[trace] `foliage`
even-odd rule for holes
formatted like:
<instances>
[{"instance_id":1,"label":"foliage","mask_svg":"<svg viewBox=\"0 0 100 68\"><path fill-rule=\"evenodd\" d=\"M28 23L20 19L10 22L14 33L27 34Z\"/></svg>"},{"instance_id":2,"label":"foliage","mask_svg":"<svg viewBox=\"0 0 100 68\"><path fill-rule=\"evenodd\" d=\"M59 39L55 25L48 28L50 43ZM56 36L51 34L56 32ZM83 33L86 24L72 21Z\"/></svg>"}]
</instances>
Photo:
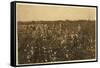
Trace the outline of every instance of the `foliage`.
<instances>
[{"instance_id":1,"label":"foliage","mask_svg":"<svg viewBox=\"0 0 100 68\"><path fill-rule=\"evenodd\" d=\"M62 21L58 20L60 21L40 21L22 22L18 22L18 63L22 64L31 63L36 63L51 62L62 61L79 60L90 59L94 59L95 57L95 21L83 20L73 21L65 20L67 21Z\"/></svg>"}]
</instances>

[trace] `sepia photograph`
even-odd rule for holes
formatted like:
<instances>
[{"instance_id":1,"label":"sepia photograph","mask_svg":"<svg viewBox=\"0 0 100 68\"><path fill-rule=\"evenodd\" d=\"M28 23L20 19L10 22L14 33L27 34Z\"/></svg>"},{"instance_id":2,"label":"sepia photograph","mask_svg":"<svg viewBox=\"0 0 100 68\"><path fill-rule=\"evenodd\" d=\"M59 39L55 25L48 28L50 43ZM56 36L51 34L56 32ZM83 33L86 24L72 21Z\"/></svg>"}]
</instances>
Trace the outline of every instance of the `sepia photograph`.
<instances>
[{"instance_id":1,"label":"sepia photograph","mask_svg":"<svg viewBox=\"0 0 100 68\"><path fill-rule=\"evenodd\" d=\"M27 65L44 64L63 63L77 62L92 61L96 61L97 59L97 37L96 31L97 25L96 26L97 18L96 13L97 8L93 6L94 7L90 6L66 5L46 4L34 3L16 3L16 65Z\"/></svg>"}]
</instances>

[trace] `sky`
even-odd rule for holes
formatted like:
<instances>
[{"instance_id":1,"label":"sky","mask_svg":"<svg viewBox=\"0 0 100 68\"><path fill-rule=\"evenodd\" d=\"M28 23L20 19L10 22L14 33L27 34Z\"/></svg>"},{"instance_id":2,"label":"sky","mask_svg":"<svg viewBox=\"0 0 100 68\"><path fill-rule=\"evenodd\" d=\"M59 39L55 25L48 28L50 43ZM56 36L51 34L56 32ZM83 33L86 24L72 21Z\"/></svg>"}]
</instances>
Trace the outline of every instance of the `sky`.
<instances>
[{"instance_id":1,"label":"sky","mask_svg":"<svg viewBox=\"0 0 100 68\"><path fill-rule=\"evenodd\" d=\"M51 5L39 4L35 4L21 3L17 3L16 6L16 20L19 21L40 21L40 20L45 21L49 21L53 20L51 21L58 20L96 20L96 8L94 7L82 7L78 6L80 7L76 6L67 6L55 5Z\"/></svg>"}]
</instances>

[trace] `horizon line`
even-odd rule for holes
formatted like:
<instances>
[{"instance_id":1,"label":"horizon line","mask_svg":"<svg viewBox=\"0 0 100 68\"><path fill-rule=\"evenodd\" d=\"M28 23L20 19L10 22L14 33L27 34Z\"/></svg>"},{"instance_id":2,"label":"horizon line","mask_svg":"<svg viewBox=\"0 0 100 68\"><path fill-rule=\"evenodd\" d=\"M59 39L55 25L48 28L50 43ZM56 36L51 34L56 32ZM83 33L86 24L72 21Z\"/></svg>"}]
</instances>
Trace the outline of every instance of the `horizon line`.
<instances>
[{"instance_id":1,"label":"horizon line","mask_svg":"<svg viewBox=\"0 0 100 68\"><path fill-rule=\"evenodd\" d=\"M85 19L74 20L70 20L67 19L63 20L35 20L23 21L22 21L21 20L16 22L26 22L38 21L97 21L94 19L95 20Z\"/></svg>"}]
</instances>

